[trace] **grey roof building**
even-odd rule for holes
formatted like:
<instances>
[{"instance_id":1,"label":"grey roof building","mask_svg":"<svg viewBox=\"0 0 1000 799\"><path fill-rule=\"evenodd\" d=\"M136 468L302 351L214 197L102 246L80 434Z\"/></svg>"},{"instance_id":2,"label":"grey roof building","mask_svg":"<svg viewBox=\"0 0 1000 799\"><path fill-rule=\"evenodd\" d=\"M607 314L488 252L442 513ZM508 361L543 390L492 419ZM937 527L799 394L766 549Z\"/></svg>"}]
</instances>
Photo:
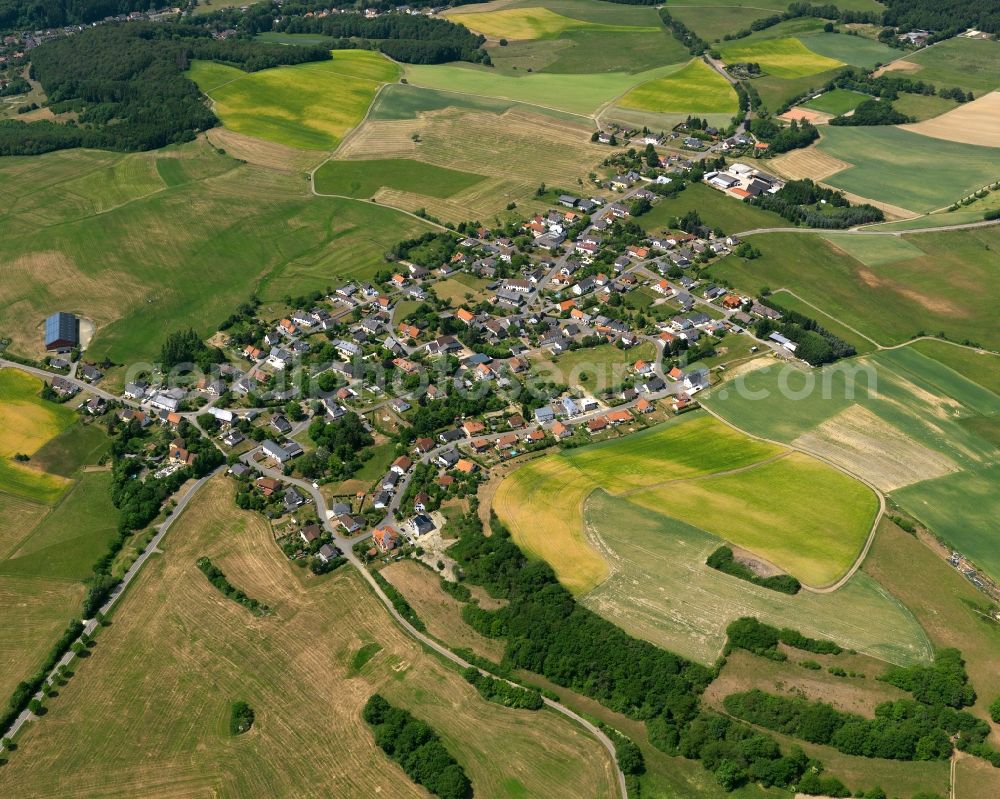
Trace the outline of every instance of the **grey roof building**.
<instances>
[{"instance_id":1,"label":"grey roof building","mask_svg":"<svg viewBox=\"0 0 1000 799\"><path fill-rule=\"evenodd\" d=\"M74 314L63 312L58 312L46 318L45 327L45 350L69 350L79 346L79 320Z\"/></svg>"}]
</instances>

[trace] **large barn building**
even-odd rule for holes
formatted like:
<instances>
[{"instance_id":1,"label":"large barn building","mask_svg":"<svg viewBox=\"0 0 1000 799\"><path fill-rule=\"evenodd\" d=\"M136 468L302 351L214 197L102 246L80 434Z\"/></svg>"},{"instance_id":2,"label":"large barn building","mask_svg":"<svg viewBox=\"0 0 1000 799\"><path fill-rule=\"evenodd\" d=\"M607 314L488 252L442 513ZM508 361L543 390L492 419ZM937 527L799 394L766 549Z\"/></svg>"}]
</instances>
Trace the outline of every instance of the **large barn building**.
<instances>
[{"instance_id":1,"label":"large barn building","mask_svg":"<svg viewBox=\"0 0 1000 799\"><path fill-rule=\"evenodd\" d=\"M46 319L45 326L45 349L51 351L67 351L79 346L79 320L74 314L63 312L57 312Z\"/></svg>"}]
</instances>

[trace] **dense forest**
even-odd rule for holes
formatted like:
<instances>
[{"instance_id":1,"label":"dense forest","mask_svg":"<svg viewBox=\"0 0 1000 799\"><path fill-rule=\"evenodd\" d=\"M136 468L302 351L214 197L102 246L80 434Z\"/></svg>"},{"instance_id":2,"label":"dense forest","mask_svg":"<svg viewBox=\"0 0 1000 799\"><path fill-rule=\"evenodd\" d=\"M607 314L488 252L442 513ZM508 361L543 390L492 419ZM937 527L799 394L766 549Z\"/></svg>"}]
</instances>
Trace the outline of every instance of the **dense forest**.
<instances>
[{"instance_id":1,"label":"dense forest","mask_svg":"<svg viewBox=\"0 0 1000 799\"><path fill-rule=\"evenodd\" d=\"M842 115L830 120L829 124L836 126L868 126L904 124L916 121L913 117L903 114L895 109L890 102L869 99L861 102L851 115Z\"/></svg>"},{"instance_id":2,"label":"dense forest","mask_svg":"<svg viewBox=\"0 0 1000 799\"><path fill-rule=\"evenodd\" d=\"M166 5L156 0L43 0L0 0L0 32L16 30L32 30L61 27L72 24L86 24L98 21L107 17L135 11L144 11Z\"/></svg>"},{"instance_id":3,"label":"dense forest","mask_svg":"<svg viewBox=\"0 0 1000 799\"><path fill-rule=\"evenodd\" d=\"M994 0L882 0L887 9L884 15L884 24L906 30L921 29L939 32L959 32L970 27L992 33L1000 33L1000 5Z\"/></svg>"},{"instance_id":4,"label":"dense forest","mask_svg":"<svg viewBox=\"0 0 1000 799\"><path fill-rule=\"evenodd\" d=\"M41 83L54 113L76 111L78 120L68 123L6 121L0 124L0 155L29 155L79 146L125 151L146 150L192 139L196 133L218 124L196 85L183 73L191 58L218 60L251 71L282 65L329 59L329 52L319 47L283 47L248 41L215 41L206 30L193 26L131 23L103 25L45 43L31 52L32 75Z\"/></svg>"},{"instance_id":5,"label":"dense forest","mask_svg":"<svg viewBox=\"0 0 1000 799\"><path fill-rule=\"evenodd\" d=\"M401 14L390 14L370 19L358 14L339 14L322 17L286 17L274 25L274 30L289 33L319 34L335 39L334 48L360 47L368 43L395 60L408 63L431 64L458 61L489 64L490 59L483 47L486 38L470 32L467 28L445 19Z\"/></svg>"}]
</instances>

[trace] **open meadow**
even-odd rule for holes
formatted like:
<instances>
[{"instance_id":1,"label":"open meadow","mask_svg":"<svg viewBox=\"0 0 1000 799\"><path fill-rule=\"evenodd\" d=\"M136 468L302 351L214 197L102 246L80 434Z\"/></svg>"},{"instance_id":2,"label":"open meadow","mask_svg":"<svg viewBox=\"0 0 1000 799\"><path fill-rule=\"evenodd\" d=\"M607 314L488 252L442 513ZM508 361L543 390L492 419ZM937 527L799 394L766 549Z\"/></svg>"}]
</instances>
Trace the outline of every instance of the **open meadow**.
<instances>
[{"instance_id":1,"label":"open meadow","mask_svg":"<svg viewBox=\"0 0 1000 799\"><path fill-rule=\"evenodd\" d=\"M849 163L851 167L825 178L825 183L865 198L887 202L917 212L927 212L947 206L1000 178L1000 149L933 138L897 126L846 127L825 126L816 147L825 154Z\"/></svg>"},{"instance_id":2,"label":"open meadow","mask_svg":"<svg viewBox=\"0 0 1000 799\"><path fill-rule=\"evenodd\" d=\"M425 224L388 209L341 199L312 197L303 174L242 164L219 153L203 139L156 153L119 154L74 150L27 159L7 159L0 167L0 186L10 201L0 213L4 245L0 260L0 334L12 337L11 352L41 356L43 318L57 310L70 310L95 321L97 332L87 354L97 360L107 357L118 364L155 360L166 333L192 326L205 336L256 289L265 300L327 288L346 278L369 278L384 262L383 253L396 240L426 230ZM155 165L163 158L178 159L188 180L167 187ZM30 167L32 181L20 179Z\"/></svg>"},{"instance_id":3,"label":"open meadow","mask_svg":"<svg viewBox=\"0 0 1000 799\"><path fill-rule=\"evenodd\" d=\"M634 348L623 350L611 344L603 344L596 347L568 351L555 357L548 357L541 354L534 364L533 372L542 380L551 380L556 383L582 387L589 395L595 395L615 388L623 384L630 373L632 365L640 360L651 361L656 357L656 346L650 342L644 342Z\"/></svg>"},{"instance_id":4,"label":"open meadow","mask_svg":"<svg viewBox=\"0 0 1000 799\"><path fill-rule=\"evenodd\" d=\"M734 424L754 434L782 441L832 462L874 484L951 545L963 551L996 578L1000 576L994 520L1000 511L995 502L1000 493L1000 457L997 446L1000 397L947 366L947 354L934 361L911 346L865 356L853 362L826 367L816 375L789 376L788 368L773 366L741 376L739 391L716 391L702 402Z\"/></svg>"},{"instance_id":5,"label":"open meadow","mask_svg":"<svg viewBox=\"0 0 1000 799\"><path fill-rule=\"evenodd\" d=\"M581 31L611 33L636 31L662 33L659 25L644 27L590 21L563 15L541 6L529 8L512 8L488 11L476 11L469 7L462 7L446 12L443 16L489 38L516 40L557 39L570 32Z\"/></svg>"},{"instance_id":6,"label":"open meadow","mask_svg":"<svg viewBox=\"0 0 1000 799\"><path fill-rule=\"evenodd\" d=\"M983 386L995 394L1000 395L1000 357L987 351L958 347L948 342L933 340L921 340L910 343L909 348L935 360L956 371L968 379Z\"/></svg>"},{"instance_id":7,"label":"open meadow","mask_svg":"<svg viewBox=\"0 0 1000 799\"><path fill-rule=\"evenodd\" d=\"M688 211L697 210L704 223L714 229L718 227L728 234L759 228L775 227L786 224L778 214L755 207L728 195L703 183L687 184L683 191L670 197L659 198L650 211L634 220L649 233L657 233L669 227L672 220L684 216Z\"/></svg>"},{"instance_id":8,"label":"open meadow","mask_svg":"<svg viewBox=\"0 0 1000 799\"><path fill-rule=\"evenodd\" d=\"M48 442L73 425L76 417L69 407L46 401L38 396L44 383L41 379L16 370L0 368L0 491L42 503L51 503L57 500L69 483L64 477L37 469L31 463L30 458ZM14 461L18 454L30 457L26 463Z\"/></svg>"},{"instance_id":9,"label":"open meadow","mask_svg":"<svg viewBox=\"0 0 1000 799\"><path fill-rule=\"evenodd\" d=\"M665 77L660 77L637 86L616 101L617 105L627 109L635 109L657 113L712 114L734 114L737 109L736 93L725 79L700 59L694 59L679 70Z\"/></svg>"},{"instance_id":10,"label":"open meadow","mask_svg":"<svg viewBox=\"0 0 1000 799\"><path fill-rule=\"evenodd\" d=\"M744 292L758 294L762 287L785 288L885 346L903 343L917 334L942 332L955 341L970 339L992 349L1000 348L1000 332L992 321L999 297L991 255L1000 247L1000 228L988 227L977 229L908 235L901 238L850 234L813 234L779 233L754 236L752 242L763 254L752 262L730 256L711 266L712 275Z\"/></svg>"},{"instance_id":11,"label":"open meadow","mask_svg":"<svg viewBox=\"0 0 1000 799\"><path fill-rule=\"evenodd\" d=\"M929 47L924 48L891 65L890 70L902 69L907 76L932 83L941 88L959 87L966 91L972 91L976 96L1000 88L1000 42L980 39L952 38Z\"/></svg>"},{"instance_id":12,"label":"open meadow","mask_svg":"<svg viewBox=\"0 0 1000 799\"><path fill-rule=\"evenodd\" d=\"M317 193L322 194L366 198L371 197L382 187L440 198L447 198L482 181L484 176L441 167L410 159L374 159L361 161L329 160L314 173L314 183Z\"/></svg>"},{"instance_id":13,"label":"open meadow","mask_svg":"<svg viewBox=\"0 0 1000 799\"><path fill-rule=\"evenodd\" d=\"M412 191L382 188L373 197L378 202L411 211L422 208L434 217L456 223L473 219L488 220L515 201L522 215L534 207L548 207L535 194L540 183L568 189L583 182L607 154L607 148L589 142L591 127L556 120L541 114L512 109L501 114L463 109L449 109L421 115L416 119L367 121L338 153L338 159L358 160L395 158L415 160L436 167L486 177L442 200Z\"/></svg>"},{"instance_id":14,"label":"open meadow","mask_svg":"<svg viewBox=\"0 0 1000 799\"><path fill-rule=\"evenodd\" d=\"M189 75L212 100L213 108L225 126L237 132L297 148L317 150L331 150L363 119L379 87L397 80L401 71L396 65L378 53L361 50L337 50L330 61L312 62L246 73L236 68L213 62L193 62ZM335 104L330 102L331 97L337 97Z\"/></svg>"},{"instance_id":15,"label":"open meadow","mask_svg":"<svg viewBox=\"0 0 1000 799\"><path fill-rule=\"evenodd\" d=\"M764 73L781 78L794 78L810 76L843 66L844 62L814 52L805 46L799 39L790 37L778 39L765 39L749 43L739 40L725 44L720 49L723 59L727 63L750 62L759 63Z\"/></svg>"},{"instance_id":16,"label":"open meadow","mask_svg":"<svg viewBox=\"0 0 1000 799\"><path fill-rule=\"evenodd\" d=\"M876 508L875 497L868 489L827 466L776 446L751 439L709 417L700 414L682 417L634 435L554 455L523 465L501 484L492 502L495 510L524 551L548 561L564 585L579 596L603 583L609 572L608 562L587 538L584 507L588 497L597 488L651 510L695 524L757 554L808 583L821 585L833 582L851 566L871 526ZM843 504L850 505L850 512L830 510Z\"/></svg>"},{"instance_id":17,"label":"open meadow","mask_svg":"<svg viewBox=\"0 0 1000 799\"><path fill-rule=\"evenodd\" d=\"M485 701L453 670L427 654L397 627L357 574L347 567L324 578L312 577L290 565L273 542L267 521L232 506L232 488L225 478L215 478L200 492L164 542L164 554L150 561L115 613L112 625L100 634L90 657L76 663L74 677L59 692L43 721L29 726L4 771L5 790L32 797L227 795L368 796L417 797L425 793L379 750L361 716L362 705L375 691L429 723L468 773L477 796L505 798L563 795L605 797L615 793L608 754L579 728L553 712L511 710ZM194 565L200 556L209 556L245 593L271 606L273 613L259 618L221 594ZM250 732L235 738L228 730L230 704L246 700L257 717ZM135 657L140 650L156 657Z\"/></svg>"},{"instance_id":18,"label":"open meadow","mask_svg":"<svg viewBox=\"0 0 1000 799\"><path fill-rule=\"evenodd\" d=\"M406 65L405 76L410 83L417 86L549 107L587 117L635 86L677 71L678 65L672 64L634 74L622 71L588 74L558 74L546 72L528 74L518 77L499 74L485 67L449 64L445 65Z\"/></svg>"},{"instance_id":19,"label":"open meadow","mask_svg":"<svg viewBox=\"0 0 1000 799\"><path fill-rule=\"evenodd\" d=\"M675 519L671 502L652 510L636 503L636 497L618 498L598 490L587 501L585 513L587 536L609 562L610 577L580 599L584 604L635 635L705 663L712 663L723 648L727 623L741 616L753 615L770 624L793 627L808 635L835 639L843 645L890 662L906 663L927 660L931 650L924 634L905 608L868 575L856 575L844 586L829 595L802 591L791 597L716 571L705 565L706 557L724 541L700 528L697 517L689 524Z\"/></svg>"},{"instance_id":20,"label":"open meadow","mask_svg":"<svg viewBox=\"0 0 1000 799\"><path fill-rule=\"evenodd\" d=\"M844 114L854 109L863 101L870 99L869 95L854 91L839 89L835 89L808 100L800 105L806 108L816 110L836 116Z\"/></svg>"}]
</instances>

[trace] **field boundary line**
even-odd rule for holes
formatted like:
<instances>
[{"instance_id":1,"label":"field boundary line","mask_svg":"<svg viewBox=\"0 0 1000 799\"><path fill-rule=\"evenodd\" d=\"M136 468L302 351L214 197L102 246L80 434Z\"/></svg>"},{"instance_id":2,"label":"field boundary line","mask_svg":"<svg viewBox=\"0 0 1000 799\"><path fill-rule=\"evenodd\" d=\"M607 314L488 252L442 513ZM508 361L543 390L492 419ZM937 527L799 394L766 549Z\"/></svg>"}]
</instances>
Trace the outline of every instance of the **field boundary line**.
<instances>
[{"instance_id":1,"label":"field boundary line","mask_svg":"<svg viewBox=\"0 0 1000 799\"><path fill-rule=\"evenodd\" d=\"M815 310L874 345L880 350L886 348L873 339L819 307L798 295L788 288L783 287L774 291L775 294L781 292L786 293Z\"/></svg>"},{"instance_id":2,"label":"field boundary line","mask_svg":"<svg viewBox=\"0 0 1000 799\"><path fill-rule=\"evenodd\" d=\"M825 457L808 451L792 444L787 444L752 433L740 427L703 403L699 404L709 414L733 429L751 438L791 449L816 459L865 485L876 495L879 505L866 540L854 562L848 570L835 582L824 586L812 586L802 583L802 589L821 594L834 592L845 585L858 571L866 558L873 543L878 526L886 512L886 503L884 494L875 486L864 478L831 461Z\"/></svg>"},{"instance_id":3,"label":"field boundary line","mask_svg":"<svg viewBox=\"0 0 1000 799\"><path fill-rule=\"evenodd\" d=\"M725 477L753 470L785 458L791 455L795 449L782 444L786 451L745 466L712 473L675 478L646 486L630 489L618 494L610 494L615 497L627 497L679 483L702 481L720 477Z\"/></svg>"},{"instance_id":4,"label":"field boundary line","mask_svg":"<svg viewBox=\"0 0 1000 799\"><path fill-rule=\"evenodd\" d=\"M593 121L596 119L595 114L582 114L555 107L533 102L509 97L504 95L496 94L486 94L437 88L409 82L401 85L409 85L419 88L435 91L472 97L477 97L489 100L502 100L511 102L516 104L536 107Z\"/></svg>"}]
</instances>

